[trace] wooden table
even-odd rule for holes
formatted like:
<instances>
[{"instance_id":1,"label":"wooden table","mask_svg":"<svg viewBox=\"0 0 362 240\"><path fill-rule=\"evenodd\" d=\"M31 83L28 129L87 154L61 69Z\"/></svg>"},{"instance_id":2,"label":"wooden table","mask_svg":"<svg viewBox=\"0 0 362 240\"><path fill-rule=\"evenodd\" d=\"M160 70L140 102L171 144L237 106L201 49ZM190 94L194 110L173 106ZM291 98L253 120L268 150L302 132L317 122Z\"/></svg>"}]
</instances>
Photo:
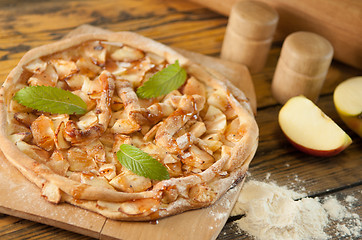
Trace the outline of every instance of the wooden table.
<instances>
[{"instance_id":1,"label":"wooden table","mask_svg":"<svg viewBox=\"0 0 362 240\"><path fill-rule=\"evenodd\" d=\"M114 31L125 30L134 31L168 45L213 56L219 55L227 21L224 17L193 3L181 0L166 1L158 0L110 0L106 1L90 0L62 0L28 0L0 0L0 82L3 82L9 72L17 63L25 51L37 46L55 41L63 37L67 33L78 26L87 23ZM270 86L282 43L274 43L271 49L266 68L260 73L252 76L255 85L258 103L258 113L256 118L260 128L260 143L255 157L250 167L250 178L263 181L270 175L270 180L295 189L305 189L309 196L335 196L342 201L346 195L353 194L359 201L352 211L361 215L362 189L362 140L344 125L338 116L333 106L332 93L338 83L352 76L362 75L362 71L358 70L337 62L333 62L321 95L318 105L350 135L354 142L349 148L335 157L321 158L306 155L294 149L283 136L277 122L277 116L281 106L271 97ZM6 215L0 214L0 239L90 239L91 238L56 228ZM237 232L233 222L239 217L232 217L227 223L217 239L252 239L241 232Z\"/></svg>"}]
</instances>

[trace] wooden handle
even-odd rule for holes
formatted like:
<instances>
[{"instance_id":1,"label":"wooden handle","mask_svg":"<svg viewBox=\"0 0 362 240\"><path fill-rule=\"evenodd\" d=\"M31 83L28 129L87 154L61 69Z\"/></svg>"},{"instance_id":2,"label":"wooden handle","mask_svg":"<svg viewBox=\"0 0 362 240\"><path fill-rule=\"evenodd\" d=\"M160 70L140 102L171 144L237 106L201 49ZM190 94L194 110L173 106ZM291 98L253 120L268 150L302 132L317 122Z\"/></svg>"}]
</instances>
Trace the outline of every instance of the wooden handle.
<instances>
[{"instance_id":1,"label":"wooden handle","mask_svg":"<svg viewBox=\"0 0 362 240\"><path fill-rule=\"evenodd\" d=\"M274 40L278 41L282 40L291 33L298 31L308 31L316 33L324 37L331 42L335 51L334 58L362 70L362 1L360 0L271 0L257 0L268 4L276 9L280 17ZM190 0L210 8L224 15L229 15L232 7L237 0Z\"/></svg>"}]
</instances>

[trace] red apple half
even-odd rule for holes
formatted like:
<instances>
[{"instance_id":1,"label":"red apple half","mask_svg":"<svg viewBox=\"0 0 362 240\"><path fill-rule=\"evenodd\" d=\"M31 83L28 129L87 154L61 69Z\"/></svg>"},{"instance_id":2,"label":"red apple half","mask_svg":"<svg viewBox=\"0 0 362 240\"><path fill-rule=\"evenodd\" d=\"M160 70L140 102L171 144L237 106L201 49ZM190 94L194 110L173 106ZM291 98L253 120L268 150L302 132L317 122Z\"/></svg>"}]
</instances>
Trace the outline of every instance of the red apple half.
<instances>
[{"instance_id":1,"label":"red apple half","mask_svg":"<svg viewBox=\"0 0 362 240\"><path fill-rule=\"evenodd\" d=\"M310 100L303 96L297 96L288 100L288 101L282 108L279 113L279 124L282 130L290 142L298 149L306 153L317 156L332 156L337 154L343 150L352 143L351 138L331 119L324 113Z\"/></svg>"},{"instance_id":2,"label":"red apple half","mask_svg":"<svg viewBox=\"0 0 362 240\"><path fill-rule=\"evenodd\" d=\"M362 139L362 76L354 77L346 80L338 85L335 90L333 98L336 109L341 118L349 128L358 134Z\"/></svg>"}]
</instances>

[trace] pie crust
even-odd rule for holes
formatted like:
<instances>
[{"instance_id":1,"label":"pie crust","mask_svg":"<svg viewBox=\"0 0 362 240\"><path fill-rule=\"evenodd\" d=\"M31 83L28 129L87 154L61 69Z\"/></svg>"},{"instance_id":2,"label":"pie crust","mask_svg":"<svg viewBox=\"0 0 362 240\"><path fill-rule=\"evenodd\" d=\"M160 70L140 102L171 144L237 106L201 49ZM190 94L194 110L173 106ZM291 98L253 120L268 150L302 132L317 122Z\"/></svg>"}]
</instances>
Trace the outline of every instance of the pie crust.
<instances>
[{"instance_id":1,"label":"pie crust","mask_svg":"<svg viewBox=\"0 0 362 240\"><path fill-rule=\"evenodd\" d=\"M53 203L66 202L98 213L112 219L134 221L152 220L211 205L223 195L234 183L243 178L254 155L258 144L258 128L248 101L244 94L218 73L213 70L195 63L166 46L132 32L119 32L106 34L84 34L33 49L26 53L4 82L0 92L0 137L1 149L8 160L29 180L39 187L44 198ZM83 116L44 113L24 107L13 100L14 94L26 85L50 85L71 91L84 99L89 111ZM169 171L171 179L158 181L138 176L125 168L118 162L115 153L122 143L133 144L160 161ZM135 92L148 78L177 59L188 75L186 82L183 86L165 96L149 100L139 99Z\"/></svg>"}]
</instances>

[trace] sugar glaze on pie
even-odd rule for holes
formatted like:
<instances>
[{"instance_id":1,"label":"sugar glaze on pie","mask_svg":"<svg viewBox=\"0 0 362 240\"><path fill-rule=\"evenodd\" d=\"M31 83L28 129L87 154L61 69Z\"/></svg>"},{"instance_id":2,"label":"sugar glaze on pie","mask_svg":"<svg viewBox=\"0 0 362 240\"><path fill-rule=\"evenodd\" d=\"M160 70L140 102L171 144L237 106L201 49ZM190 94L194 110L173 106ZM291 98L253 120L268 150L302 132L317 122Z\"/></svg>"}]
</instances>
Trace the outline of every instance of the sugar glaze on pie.
<instances>
[{"instance_id":1,"label":"sugar glaze on pie","mask_svg":"<svg viewBox=\"0 0 362 240\"><path fill-rule=\"evenodd\" d=\"M37 48L27 53L8 77L1 90L1 123L0 134L1 148L8 160L26 177L41 189L41 195L52 203L67 202L117 220L151 220L210 205L216 201L234 182L243 177L254 154L257 146L258 129L249 105L243 93L226 81L215 76L212 70L199 66L166 46L133 33L123 32L103 35L88 34ZM83 115L52 114L31 109L21 105L12 98L17 91L25 87L40 85L52 86L70 91L83 99L87 105L87 113ZM158 181L139 176L122 166L117 159L116 153L121 144L132 144L155 158L168 169L170 180ZM184 85L164 96L150 99L140 99L136 93L137 89L154 74L178 60L187 73L187 79Z\"/></svg>"}]
</instances>

